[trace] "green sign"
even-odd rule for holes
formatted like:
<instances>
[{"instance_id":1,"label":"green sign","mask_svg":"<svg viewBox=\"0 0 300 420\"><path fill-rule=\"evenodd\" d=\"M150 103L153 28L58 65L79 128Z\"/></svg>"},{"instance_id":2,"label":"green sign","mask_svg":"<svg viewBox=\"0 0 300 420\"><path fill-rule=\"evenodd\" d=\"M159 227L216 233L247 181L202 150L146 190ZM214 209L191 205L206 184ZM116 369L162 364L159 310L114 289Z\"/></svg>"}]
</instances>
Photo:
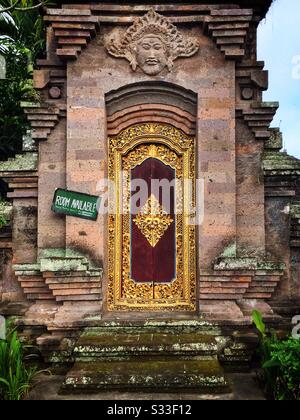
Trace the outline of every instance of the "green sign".
<instances>
[{"instance_id":1,"label":"green sign","mask_svg":"<svg viewBox=\"0 0 300 420\"><path fill-rule=\"evenodd\" d=\"M64 214L70 216L92 220L97 220L98 214L98 210L100 203L101 198L96 196L70 191L62 189L57 189L55 192L53 201L52 206L52 211L58 214Z\"/></svg>"}]
</instances>

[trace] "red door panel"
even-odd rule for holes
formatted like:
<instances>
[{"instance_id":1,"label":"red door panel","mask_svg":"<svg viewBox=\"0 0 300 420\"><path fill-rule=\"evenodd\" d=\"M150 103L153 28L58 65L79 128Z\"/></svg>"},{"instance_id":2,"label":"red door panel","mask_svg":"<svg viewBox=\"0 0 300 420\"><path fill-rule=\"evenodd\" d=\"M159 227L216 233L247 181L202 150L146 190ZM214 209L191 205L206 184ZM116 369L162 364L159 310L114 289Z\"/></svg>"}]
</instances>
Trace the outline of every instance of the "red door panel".
<instances>
[{"instance_id":1,"label":"red door panel","mask_svg":"<svg viewBox=\"0 0 300 420\"><path fill-rule=\"evenodd\" d=\"M135 215L131 215L130 225L131 227L131 277L134 281L139 282L170 283L176 276L176 222L174 202L175 193L172 187L170 197L170 202L168 214L171 216L172 221L156 245L152 246L135 222ZM157 198L157 192L151 190L151 180L164 180L173 181L176 175L174 169L155 158L149 158L140 165L131 170L131 180L138 179L143 179L147 183L149 193L144 203L140 203L140 208L145 205L149 197L153 194L161 206L163 206L162 188ZM133 191L132 196L137 193Z\"/></svg>"}]
</instances>

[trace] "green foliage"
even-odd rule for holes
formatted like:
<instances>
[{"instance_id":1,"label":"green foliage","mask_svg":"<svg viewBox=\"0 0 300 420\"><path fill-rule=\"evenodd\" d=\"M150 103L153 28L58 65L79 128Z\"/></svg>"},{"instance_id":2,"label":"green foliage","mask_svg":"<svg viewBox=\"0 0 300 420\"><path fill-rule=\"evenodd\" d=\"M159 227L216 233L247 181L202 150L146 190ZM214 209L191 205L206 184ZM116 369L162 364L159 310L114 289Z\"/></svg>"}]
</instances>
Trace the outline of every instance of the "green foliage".
<instances>
[{"instance_id":1,"label":"green foliage","mask_svg":"<svg viewBox=\"0 0 300 420\"><path fill-rule=\"evenodd\" d=\"M0 33L2 37L8 37L12 43L17 42L32 52L32 59L35 60L39 54L43 51L45 46L44 28L43 21L37 8L33 10L24 11L16 10L12 10L11 12L0 14ZM29 0L21 0L19 6L25 8L29 8L39 3L39 1ZM0 0L0 8L7 8L12 4L12 0Z\"/></svg>"},{"instance_id":2,"label":"green foliage","mask_svg":"<svg viewBox=\"0 0 300 420\"><path fill-rule=\"evenodd\" d=\"M27 100L34 101L38 98L30 81L31 75L28 68L28 50L19 44L12 45L8 44L5 56L7 61L7 79L0 82L0 155L2 160L20 151L22 146L22 138L28 127L28 123L21 107L21 101Z\"/></svg>"},{"instance_id":3,"label":"green foliage","mask_svg":"<svg viewBox=\"0 0 300 420\"><path fill-rule=\"evenodd\" d=\"M266 361L263 367L265 370L272 371L275 377L274 388L274 397L278 400L295 400L300 401L300 340L291 338L287 340L274 342L271 346L271 354L270 360Z\"/></svg>"},{"instance_id":4,"label":"green foliage","mask_svg":"<svg viewBox=\"0 0 300 420\"><path fill-rule=\"evenodd\" d=\"M260 345L260 355L263 374L263 381L266 393L269 398L277 400L300 400L300 340L292 338L281 340L274 334L267 330L261 315L258 311L253 311L253 321L260 333L261 338Z\"/></svg>"},{"instance_id":5,"label":"green foliage","mask_svg":"<svg viewBox=\"0 0 300 420\"><path fill-rule=\"evenodd\" d=\"M7 221L4 213L3 208L5 205L5 201L2 200L0 196L0 229L6 225L7 225Z\"/></svg>"},{"instance_id":6,"label":"green foliage","mask_svg":"<svg viewBox=\"0 0 300 420\"><path fill-rule=\"evenodd\" d=\"M263 320L262 316L260 312L256 310L254 310L252 314L253 320L254 323L256 327L263 337L267 336L266 335L266 327L263 321Z\"/></svg>"},{"instance_id":7,"label":"green foliage","mask_svg":"<svg viewBox=\"0 0 300 420\"><path fill-rule=\"evenodd\" d=\"M0 52L4 55L7 65L7 76L6 80L0 80L0 159L4 160L20 151L22 147L22 138L29 126L21 106L21 101L29 101L36 102L40 99L33 88L32 78L33 64L37 57L41 56L45 49L45 31L43 21L38 10L25 11L18 11L16 10L9 13L0 13ZM30 7L38 3L32 0L21 0L20 5L23 7ZM11 0L0 0L0 9L5 8L11 5Z\"/></svg>"},{"instance_id":8,"label":"green foliage","mask_svg":"<svg viewBox=\"0 0 300 420\"><path fill-rule=\"evenodd\" d=\"M26 368L24 361L24 348L17 336L16 330L10 333L9 333L6 340L0 340L0 400L21 400L30 389L30 383L37 372L35 368Z\"/></svg>"},{"instance_id":9,"label":"green foliage","mask_svg":"<svg viewBox=\"0 0 300 420\"><path fill-rule=\"evenodd\" d=\"M6 225L7 223L7 222L4 216L0 214L0 229Z\"/></svg>"}]
</instances>

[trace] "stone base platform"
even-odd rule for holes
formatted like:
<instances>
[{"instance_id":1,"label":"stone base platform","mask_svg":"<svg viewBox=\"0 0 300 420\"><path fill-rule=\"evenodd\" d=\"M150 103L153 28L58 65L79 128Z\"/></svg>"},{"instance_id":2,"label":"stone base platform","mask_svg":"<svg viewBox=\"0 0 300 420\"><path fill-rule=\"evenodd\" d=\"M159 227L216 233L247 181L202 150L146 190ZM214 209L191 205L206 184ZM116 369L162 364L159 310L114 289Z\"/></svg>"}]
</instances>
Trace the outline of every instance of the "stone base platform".
<instances>
[{"instance_id":1,"label":"stone base platform","mask_svg":"<svg viewBox=\"0 0 300 420\"><path fill-rule=\"evenodd\" d=\"M218 359L218 343L216 339L217 330L207 328L207 324L194 321L162 321L128 325L112 321L106 323L101 327L87 329L81 336L75 345L74 352L75 365L67 374L62 388L62 392L94 392L108 390L144 390L156 391L186 389L199 391L208 390L212 392L225 392L227 388L227 383L221 366Z\"/></svg>"},{"instance_id":2,"label":"stone base platform","mask_svg":"<svg viewBox=\"0 0 300 420\"><path fill-rule=\"evenodd\" d=\"M36 379L36 383L26 400L66 400L68 401L76 399L76 401L80 400L91 401L89 400L118 402L127 400L136 401L171 401L216 400L251 400L249 401L265 400L265 397L257 382L257 376L255 372L248 373L238 373L228 374L227 378L230 385L229 393L208 393L208 389L206 392L195 392L180 390L176 392L134 392L106 391L89 393L85 392L83 393L69 394L61 393L61 388L65 377L61 375L50 375L41 374Z\"/></svg>"},{"instance_id":3,"label":"stone base platform","mask_svg":"<svg viewBox=\"0 0 300 420\"><path fill-rule=\"evenodd\" d=\"M8 306L1 312L11 319L26 343L38 346L43 363L67 373L62 389L63 392L103 392L109 390L121 390L144 389L144 392L167 391L189 392L199 391L212 393L226 391L228 387L227 374L234 372L247 372L253 365L255 353L258 343L258 336L251 319L251 313L255 306L261 310L268 326L278 332L290 333L291 321L289 317L280 317L266 304L258 306L253 300L246 302L221 302L223 304L202 302L202 315L197 317L176 316L176 320L150 314L146 318L139 314L136 318L132 315L130 320L123 314L106 317L101 316L98 303L94 302L78 305L68 302L58 306L53 302L42 302L28 306L13 304Z\"/></svg>"},{"instance_id":4,"label":"stone base platform","mask_svg":"<svg viewBox=\"0 0 300 420\"><path fill-rule=\"evenodd\" d=\"M224 392L228 390L223 370L217 360L212 361L172 360L144 360L142 361L138 360L108 362L104 361L95 363L76 363L66 377L62 389L65 392L93 392L109 390L144 391L156 392L180 390L192 390L200 392Z\"/></svg>"}]
</instances>

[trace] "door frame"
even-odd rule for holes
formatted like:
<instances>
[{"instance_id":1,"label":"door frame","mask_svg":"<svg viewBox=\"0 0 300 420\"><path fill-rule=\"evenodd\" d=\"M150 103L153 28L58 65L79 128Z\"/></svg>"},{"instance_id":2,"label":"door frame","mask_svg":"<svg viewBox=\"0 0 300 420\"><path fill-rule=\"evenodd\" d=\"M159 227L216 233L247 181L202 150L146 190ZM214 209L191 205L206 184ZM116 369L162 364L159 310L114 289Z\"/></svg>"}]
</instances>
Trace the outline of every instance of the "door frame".
<instances>
[{"instance_id":1,"label":"door frame","mask_svg":"<svg viewBox=\"0 0 300 420\"><path fill-rule=\"evenodd\" d=\"M109 162L109 179L115 189L109 195L112 205L108 220L108 271L107 310L111 312L137 311L150 312L185 312L193 313L197 312L196 268L196 225L188 223L191 217L190 210L191 200L194 209L196 204L195 177L195 155L196 139L171 125L159 123L141 123L130 127L124 130L116 136L108 138ZM182 242L183 289L181 298L173 297L171 291L168 301L161 299L161 302L151 302L141 296L134 301L135 297L131 299L125 298L122 294L122 265L123 261L122 254L123 240L122 215L120 211L122 203L122 175L123 158L138 146L151 143L165 146L182 158L183 165L183 180L191 181L183 184L183 198L184 212L182 216L183 221Z\"/></svg>"}]
</instances>

